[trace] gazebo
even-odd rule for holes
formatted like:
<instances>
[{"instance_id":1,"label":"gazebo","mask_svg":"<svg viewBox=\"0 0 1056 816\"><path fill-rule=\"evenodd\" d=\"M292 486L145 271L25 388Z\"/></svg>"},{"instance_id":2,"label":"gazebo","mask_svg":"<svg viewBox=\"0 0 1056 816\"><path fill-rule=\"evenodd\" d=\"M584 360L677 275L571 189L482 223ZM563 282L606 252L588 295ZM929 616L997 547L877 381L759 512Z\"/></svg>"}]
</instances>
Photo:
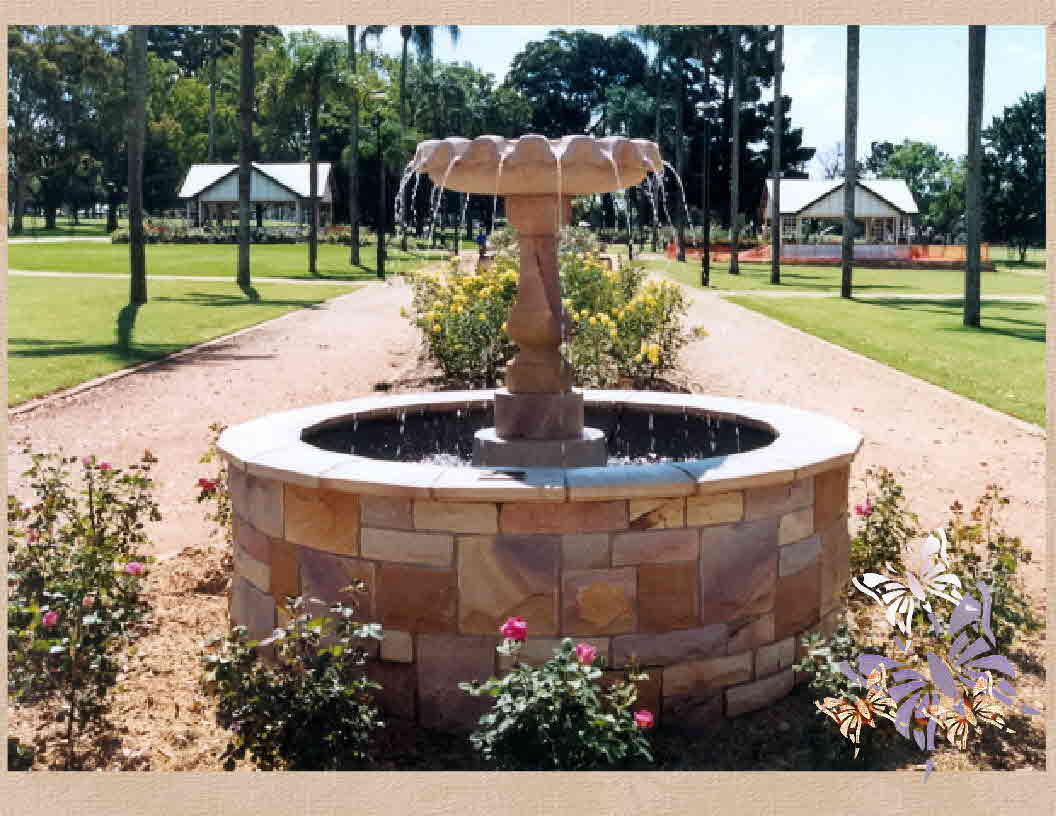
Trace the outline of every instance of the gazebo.
<instances>
[{"instance_id":1,"label":"gazebo","mask_svg":"<svg viewBox=\"0 0 1056 816\"><path fill-rule=\"evenodd\" d=\"M253 162L250 189L250 200L256 211L257 225L261 227L265 209L271 217L300 224L306 223L310 210L310 163L261 163ZM201 225L210 220L223 221L230 219L238 203L238 164L194 164L188 171L183 181L178 197L186 202L187 218L190 223ZM317 166L317 193L320 203L320 226L332 222L332 202L331 163L319 162Z\"/></svg>"},{"instance_id":2,"label":"gazebo","mask_svg":"<svg viewBox=\"0 0 1056 816\"><path fill-rule=\"evenodd\" d=\"M855 219L865 223L865 244L898 246L908 244L911 237L911 217L919 212L913 194L903 179L858 179L854 199ZM843 221L844 179L826 180L782 179L780 190L782 242L794 245L804 243L803 223L807 219ZM770 228L770 200L773 190L773 179L767 179L760 204L760 221ZM864 248L856 246L855 253L859 254Z\"/></svg>"}]
</instances>

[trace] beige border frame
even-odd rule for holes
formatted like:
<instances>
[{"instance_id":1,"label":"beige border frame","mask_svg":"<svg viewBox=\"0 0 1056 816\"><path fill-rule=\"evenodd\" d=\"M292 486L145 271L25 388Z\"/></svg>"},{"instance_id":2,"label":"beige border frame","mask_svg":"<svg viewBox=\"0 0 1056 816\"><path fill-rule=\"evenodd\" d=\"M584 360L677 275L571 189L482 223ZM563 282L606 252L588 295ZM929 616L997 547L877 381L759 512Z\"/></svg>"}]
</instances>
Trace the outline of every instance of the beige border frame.
<instances>
[{"instance_id":1,"label":"beige border frame","mask_svg":"<svg viewBox=\"0 0 1056 816\"><path fill-rule=\"evenodd\" d=\"M544 812L686 814L704 812L786 814L883 814L961 809L997 815L1054 813L1053 773L1056 762L1056 688L1050 683L1048 695L1047 773L936 773L925 786L922 773L697 773L491 774L466 772L325 774L163 773L86 774L24 773L0 772L0 814L210 814L272 814L293 812L306 816L362 810L407 813L495 814ZM391 0L379 9L374 3L326 0L303 4L290 0L276 3L186 0L177 6L150 1L136 5L90 0L74 3L2 0L0 22L112 24L196 19L205 22L331 24L343 18L431 19L462 24L518 24L707 23L866 24L1046 24L1047 88L1056 84L1056 0L1013 0L969 6L930 3L877 5L867 0L740 0L693 4L672 0L633 3L622 0L532 0L519 6L516 14L492 1L427 3L417 0ZM1051 600L1056 565L1056 470L1053 466L1055 418L1050 401L1047 417L1048 438L1046 566ZM1056 138L1047 145L1047 246L1050 291L1056 278ZM4 214L0 255L5 275L0 297L5 375L7 326L6 171L0 177L0 210ZM1056 370L1056 334L1047 335L1047 390L1051 397ZM6 122L6 52L0 47L0 113ZM1046 117L1048 133L1056 129L1056 100L1048 95ZM0 133L0 152L6 168L6 126ZM1048 630L1056 625L1056 607L1049 603ZM7 423L3 424L4 462L6 466ZM6 733L6 685L1 716ZM0 653L0 667L6 675L6 653ZM1056 314L1049 299L1049 325ZM0 591L6 600L6 581Z\"/></svg>"}]
</instances>

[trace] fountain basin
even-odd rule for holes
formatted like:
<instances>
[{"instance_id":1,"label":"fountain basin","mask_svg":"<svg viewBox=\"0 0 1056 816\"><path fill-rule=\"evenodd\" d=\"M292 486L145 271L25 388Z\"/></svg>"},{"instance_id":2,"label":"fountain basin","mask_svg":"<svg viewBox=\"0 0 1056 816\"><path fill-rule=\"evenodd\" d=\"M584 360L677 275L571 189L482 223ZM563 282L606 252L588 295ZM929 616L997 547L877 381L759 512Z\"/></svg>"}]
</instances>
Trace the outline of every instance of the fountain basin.
<instances>
[{"instance_id":1,"label":"fountain basin","mask_svg":"<svg viewBox=\"0 0 1056 816\"><path fill-rule=\"evenodd\" d=\"M616 670L635 657L651 678L640 686L640 704L669 723L693 726L765 706L789 693L800 633L834 627L848 573L847 501L849 466L863 439L848 426L819 415L776 405L693 395L621 391L584 391L586 410L624 406L664 414L708 415L770 430L774 440L749 452L674 462L577 468L481 468L380 460L322 449L305 441L329 427L416 411L456 412L492 401L493 391L469 391L370 397L271 415L225 430L218 443L228 463L235 532L230 618L261 638L283 622L275 602L298 593L332 602L352 580L365 580L369 591L360 597L360 619L381 622L386 633L369 670L385 687L379 699L387 714L444 729L470 729L489 702L463 694L456 683L486 677L507 667L495 651L502 622L513 614L527 618L529 635L522 659L542 662L563 636L592 643Z\"/></svg>"}]
</instances>

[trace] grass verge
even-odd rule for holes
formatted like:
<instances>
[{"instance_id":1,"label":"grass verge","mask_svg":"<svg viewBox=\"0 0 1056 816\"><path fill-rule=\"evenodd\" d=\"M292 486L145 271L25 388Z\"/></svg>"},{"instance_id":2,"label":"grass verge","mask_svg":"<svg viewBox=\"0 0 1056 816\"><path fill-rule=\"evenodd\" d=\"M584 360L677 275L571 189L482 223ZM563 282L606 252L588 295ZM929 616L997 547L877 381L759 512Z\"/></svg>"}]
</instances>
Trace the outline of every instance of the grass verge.
<instances>
[{"instance_id":1,"label":"grass verge","mask_svg":"<svg viewBox=\"0 0 1056 816\"><path fill-rule=\"evenodd\" d=\"M297 309L309 308L331 297L354 291L358 287L343 285L319 287L264 283L256 286L260 300L250 301L233 282L151 281L148 286L150 301L131 314L127 307L128 285L125 281L8 277L8 406L14 405L98 377L267 320Z\"/></svg>"},{"instance_id":2,"label":"grass verge","mask_svg":"<svg viewBox=\"0 0 1056 816\"><path fill-rule=\"evenodd\" d=\"M919 300L913 301L878 298L852 300L731 296L728 300L1018 418L1043 426L1045 418L1045 304L1038 303L983 301L981 330L962 326L962 301Z\"/></svg>"}]
</instances>

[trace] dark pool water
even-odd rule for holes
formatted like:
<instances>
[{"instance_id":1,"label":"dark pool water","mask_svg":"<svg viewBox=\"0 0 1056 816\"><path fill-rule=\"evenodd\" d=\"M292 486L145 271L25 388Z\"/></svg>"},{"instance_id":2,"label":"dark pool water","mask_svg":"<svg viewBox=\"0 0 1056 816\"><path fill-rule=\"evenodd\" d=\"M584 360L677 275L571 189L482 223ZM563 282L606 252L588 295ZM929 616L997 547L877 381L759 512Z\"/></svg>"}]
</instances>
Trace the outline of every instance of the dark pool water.
<instances>
[{"instance_id":1,"label":"dark pool water","mask_svg":"<svg viewBox=\"0 0 1056 816\"><path fill-rule=\"evenodd\" d=\"M391 461L471 466L474 435L477 431L494 425L492 405L488 403L466 407L457 411L411 411L388 418L352 419L304 435L304 441L325 450ZM602 409L589 407L585 411L585 425L605 432L610 465L683 461L746 452L769 444L776 438L771 432L749 425L683 413L655 413L629 406L618 409Z\"/></svg>"}]
</instances>

